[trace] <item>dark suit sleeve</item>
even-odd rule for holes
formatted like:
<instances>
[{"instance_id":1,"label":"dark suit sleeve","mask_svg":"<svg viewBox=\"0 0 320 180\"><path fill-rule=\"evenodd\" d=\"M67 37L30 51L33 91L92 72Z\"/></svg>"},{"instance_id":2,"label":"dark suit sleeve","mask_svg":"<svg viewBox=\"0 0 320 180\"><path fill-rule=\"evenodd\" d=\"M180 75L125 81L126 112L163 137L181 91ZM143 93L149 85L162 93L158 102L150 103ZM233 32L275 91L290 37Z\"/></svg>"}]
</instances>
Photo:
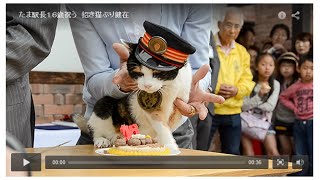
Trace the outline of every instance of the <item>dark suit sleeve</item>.
<instances>
[{"instance_id":1,"label":"dark suit sleeve","mask_svg":"<svg viewBox=\"0 0 320 180\"><path fill-rule=\"evenodd\" d=\"M20 13L37 12L41 13L41 10L47 14L59 11L59 5L37 5L33 4L25 5L11 4L7 4L6 19L6 83L7 85L13 82L26 74L30 71L41 62L49 55L54 39L57 22L57 18L48 17L44 18L37 18L19 17Z\"/></svg>"}]
</instances>

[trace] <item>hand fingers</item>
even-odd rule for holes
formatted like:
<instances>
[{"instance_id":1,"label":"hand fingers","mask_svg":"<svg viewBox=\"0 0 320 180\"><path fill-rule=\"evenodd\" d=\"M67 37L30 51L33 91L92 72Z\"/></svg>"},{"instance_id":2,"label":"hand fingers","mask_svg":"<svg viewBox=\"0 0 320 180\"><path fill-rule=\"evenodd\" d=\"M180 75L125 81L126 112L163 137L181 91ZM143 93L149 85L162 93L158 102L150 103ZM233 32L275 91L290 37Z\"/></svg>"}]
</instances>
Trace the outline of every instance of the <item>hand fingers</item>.
<instances>
[{"instance_id":1,"label":"hand fingers","mask_svg":"<svg viewBox=\"0 0 320 180\"><path fill-rule=\"evenodd\" d=\"M220 91L228 89L224 87L225 86L220 86L219 92Z\"/></svg>"},{"instance_id":2,"label":"hand fingers","mask_svg":"<svg viewBox=\"0 0 320 180\"><path fill-rule=\"evenodd\" d=\"M124 92L128 92L133 91L137 89L137 86L126 86L123 88L120 89L124 91Z\"/></svg>"},{"instance_id":3,"label":"hand fingers","mask_svg":"<svg viewBox=\"0 0 320 180\"><path fill-rule=\"evenodd\" d=\"M225 90L221 90L220 89L219 94L228 95L230 94L230 92Z\"/></svg>"},{"instance_id":4,"label":"hand fingers","mask_svg":"<svg viewBox=\"0 0 320 180\"><path fill-rule=\"evenodd\" d=\"M137 84L125 84L126 87L132 90L136 89L138 87Z\"/></svg>"},{"instance_id":5,"label":"hand fingers","mask_svg":"<svg viewBox=\"0 0 320 180\"><path fill-rule=\"evenodd\" d=\"M228 85L224 86L219 88L227 91L231 91L233 87L234 86L226 86Z\"/></svg>"},{"instance_id":6,"label":"hand fingers","mask_svg":"<svg viewBox=\"0 0 320 180\"><path fill-rule=\"evenodd\" d=\"M190 114L192 107L192 106L186 103L180 99L178 98L176 98L176 100L174 102L175 105L181 114L188 117L191 117Z\"/></svg>"},{"instance_id":7,"label":"hand fingers","mask_svg":"<svg viewBox=\"0 0 320 180\"><path fill-rule=\"evenodd\" d=\"M220 88L219 93L221 93L225 94L229 92L230 91L223 89L221 89Z\"/></svg>"},{"instance_id":8,"label":"hand fingers","mask_svg":"<svg viewBox=\"0 0 320 180\"><path fill-rule=\"evenodd\" d=\"M215 103L219 103L221 104L225 102L224 96L223 98L222 96L210 93L204 93L203 98L205 101Z\"/></svg>"},{"instance_id":9,"label":"hand fingers","mask_svg":"<svg viewBox=\"0 0 320 180\"><path fill-rule=\"evenodd\" d=\"M199 81L205 77L208 72L210 67L208 66L210 65L206 64L202 66L196 71L196 72L193 76L192 80L192 84L195 84Z\"/></svg>"},{"instance_id":10,"label":"hand fingers","mask_svg":"<svg viewBox=\"0 0 320 180\"><path fill-rule=\"evenodd\" d=\"M204 103L197 102L193 102L189 104L193 106L196 108L196 112L200 113L199 114L199 118L202 120L206 118L205 117L207 116L207 109L204 105Z\"/></svg>"},{"instance_id":11,"label":"hand fingers","mask_svg":"<svg viewBox=\"0 0 320 180\"><path fill-rule=\"evenodd\" d=\"M177 98L174 103L176 107L182 115L189 117L191 117L197 114L197 109L199 109L199 107L197 107L197 103L191 104L193 103L188 104L181 100L182 99Z\"/></svg>"},{"instance_id":12,"label":"hand fingers","mask_svg":"<svg viewBox=\"0 0 320 180\"><path fill-rule=\"evenodd\" d=\"M115 75L112 81L114 84L119 84L123 80L127 73L125 70L121 70L121 68Z\"/></svg>"},{"instance_id":13,"label":"hand fingers","mask_svg":"<svg viewBox=\"0 0 320 180\"><path fill-rule=\"evenodd\" d=\"M137 86L137 84L134 80L133 82L126 82L125 84L128 86Z\"/></svg>"},{"instance_id":14,"label":"hand fingers","mask_svg":"<svg viewBox=\"0 0 320 180\"><path fill-rule=\"evenodd\" d=\"M134 83L135 81L129 76L128 71L124 69L120 69L115 75L113 79L113 83L118 84L122 82L123 81L127 83Z\"/></svg>"},{"instance_id":15,"label":"hand fingers","mask_svg":"<svg viewBox=\"0 0 320 180\"><path fill-rule=\"evenodd\" d=\"M121 76L114 76L113 80L111 81L115 84L126 84L128 86L137 86L137 83L134 81L130 79L125 78Z\"/></svg>"},{"instance_id":16,"label":"hand fingers","mask_svg":"<svg viewBox=\"0 0 320 180\"><path fill-rule=\"evenodd\" d=\"M129 57L129 51L123 44L119 43L114 43L112 46L115 51L116 51L120 58L120 64L123 63L127 62L127 61Z\"/></svg>"},{"instance_id":17,"label":"hand fingers","mask_svg":"<svg viewBox=\"0 0 320 180\"><path fill-rule=\"evenodd\" d=\"M118 84L122 81L122 77L121 76L117 76L115 75L112 81L114 84Z\"/></svg>"},{"instance_id":18,"label":"hand fingers","mask_svg":"<svg viewBox=\"0 0 320 180\"><path fill-rule=\"evenodd\" d=\"M200 120L204 120L207 116L208 112L208 110L205 106L203 102L200 106L200 109L198 110L199 114L199 118Z\"/></svg>"},{"instance_id":19,"label":"hand fingers","mask_svg":"<svg viewBox=\"0 0 320 180\"><path fill-rule=\"evenodd\" d=\"M203 101L203 103L197 102L193 102L195 103L190 103L190 105L194 106L196 108L196 112L200 113L199 114L199 116L200 120L204 120L206 118L208 111L207 107L205 105Z\"/></svg>"},{"instance_id":20,"label":"hand fingers","mask_svg":"<svg viewBox=\"0 0 320 180\"><path fill-rule=\"evenodd\" d=\"M226 101L228 99L231 98L231 95L225 95L223 96Z\"/></svg>"},{"instance_id":21,"label":"hand fingers","mask_svg":"<svg viewBox=\"0 0 320 180\"><path fill-rule=\"evenodd\" d=\"M220 87L220 89L225 89L225 90L234 88L234 86L232 85L225 84L221 84Z\"/></svg>"}]
</instances>

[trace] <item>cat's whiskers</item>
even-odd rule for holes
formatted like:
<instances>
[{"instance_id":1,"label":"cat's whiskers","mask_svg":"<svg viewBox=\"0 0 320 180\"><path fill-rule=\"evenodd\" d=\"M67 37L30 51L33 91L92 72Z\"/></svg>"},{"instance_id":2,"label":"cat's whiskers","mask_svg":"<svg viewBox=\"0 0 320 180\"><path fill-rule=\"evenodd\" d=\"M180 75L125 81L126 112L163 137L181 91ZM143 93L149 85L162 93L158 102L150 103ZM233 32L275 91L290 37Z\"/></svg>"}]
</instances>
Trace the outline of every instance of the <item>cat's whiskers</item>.
<instances>
[{"instance_id":1,"label":"cat's whiskers","mask_svg":"<svg viewBox=\"0 0 320 180\"><path fill-rule=\"evenodd\" d=\"M134 95L140 94L138 93L142 90L138 89L133 91L132 91L129 96L136 96Z\"/></svg>"},{"instance_id":2,"label":"cat's whiskers","mask_svg":"<svg viewBox=\"0 0 320 180\"><path fill-rule=\"evenodd\" d=\"M162 88L157 91L159 92L163 95L164 95L168 92L164 91Z\"/></svg>"},{"instance_id":3,"label":"cat's whiskers","mask_svg":"<svg viewBox=\"0 0 320 180\"><path fill-rule=\"evenodd\" d=\"M169 92L173 89L175 89L173 87L165 85L163 85L161 89L159 89L166 93Z\"/></svg>"}]
</instances>

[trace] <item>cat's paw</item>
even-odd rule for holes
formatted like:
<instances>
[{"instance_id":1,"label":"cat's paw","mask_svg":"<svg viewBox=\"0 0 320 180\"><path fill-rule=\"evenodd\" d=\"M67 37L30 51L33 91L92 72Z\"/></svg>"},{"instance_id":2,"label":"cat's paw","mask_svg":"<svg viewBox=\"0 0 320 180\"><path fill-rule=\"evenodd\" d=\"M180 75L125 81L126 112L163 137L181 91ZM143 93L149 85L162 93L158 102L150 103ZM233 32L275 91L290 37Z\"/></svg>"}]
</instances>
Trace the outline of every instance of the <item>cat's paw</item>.
<instances>
[{"instance_id":1,"label":"cat's paw","mask_svg":"<svg viewBox=\"0 0 320 180\"><path fill-rule=\"evenodd\" d=\"M165 147L169 148L171 151L172 152L179 152L179 148L177 144L175 143L171 143L169 144L165 144Z\"/></svg>"},{"instance_id":2,"label":"cat's paw","mask_svg":"<svg viewBox=\"0 0 320 180\"><path fill-rule=\"evenodd\" d=\"M110 140L103 137L97 137L99 138L94 138L94 146L98 148L105 148L111 146L111 142Z\"/></svg>"},{"instance_id":3,"label":"cat's paw","mask_svg":"<svg viewBox=\"0 0 320 180\"><path fill-rule=\"evenodd\" d=\"M117 137L121 134L117 134L113 136L112 136L110 140L110 146L113 146L115 141L117 140Z\"/></svg>"}]
</instances>

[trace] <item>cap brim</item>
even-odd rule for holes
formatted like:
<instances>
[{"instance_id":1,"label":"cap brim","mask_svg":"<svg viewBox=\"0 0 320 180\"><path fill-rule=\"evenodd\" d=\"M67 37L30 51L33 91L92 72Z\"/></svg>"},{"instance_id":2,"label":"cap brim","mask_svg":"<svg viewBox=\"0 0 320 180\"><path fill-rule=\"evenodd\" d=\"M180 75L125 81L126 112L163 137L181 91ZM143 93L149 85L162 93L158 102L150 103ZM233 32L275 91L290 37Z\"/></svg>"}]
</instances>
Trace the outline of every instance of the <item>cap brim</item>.
<instances>
[{"instance_id":1,"label":"cap brim","mask_svg":"<svg viewBox=\"0 0 320 180\"><path fill-rule=\"evenodd\" d=\"M145 66L151 69L162 71L170 71L176 69L178 68L176 66L172 66L164 63L156 59L149 54L145 51L141 49L140 48L138 45L135 52L135 56L139 62L140 62Z\"/></svg>"}]
</instances>

